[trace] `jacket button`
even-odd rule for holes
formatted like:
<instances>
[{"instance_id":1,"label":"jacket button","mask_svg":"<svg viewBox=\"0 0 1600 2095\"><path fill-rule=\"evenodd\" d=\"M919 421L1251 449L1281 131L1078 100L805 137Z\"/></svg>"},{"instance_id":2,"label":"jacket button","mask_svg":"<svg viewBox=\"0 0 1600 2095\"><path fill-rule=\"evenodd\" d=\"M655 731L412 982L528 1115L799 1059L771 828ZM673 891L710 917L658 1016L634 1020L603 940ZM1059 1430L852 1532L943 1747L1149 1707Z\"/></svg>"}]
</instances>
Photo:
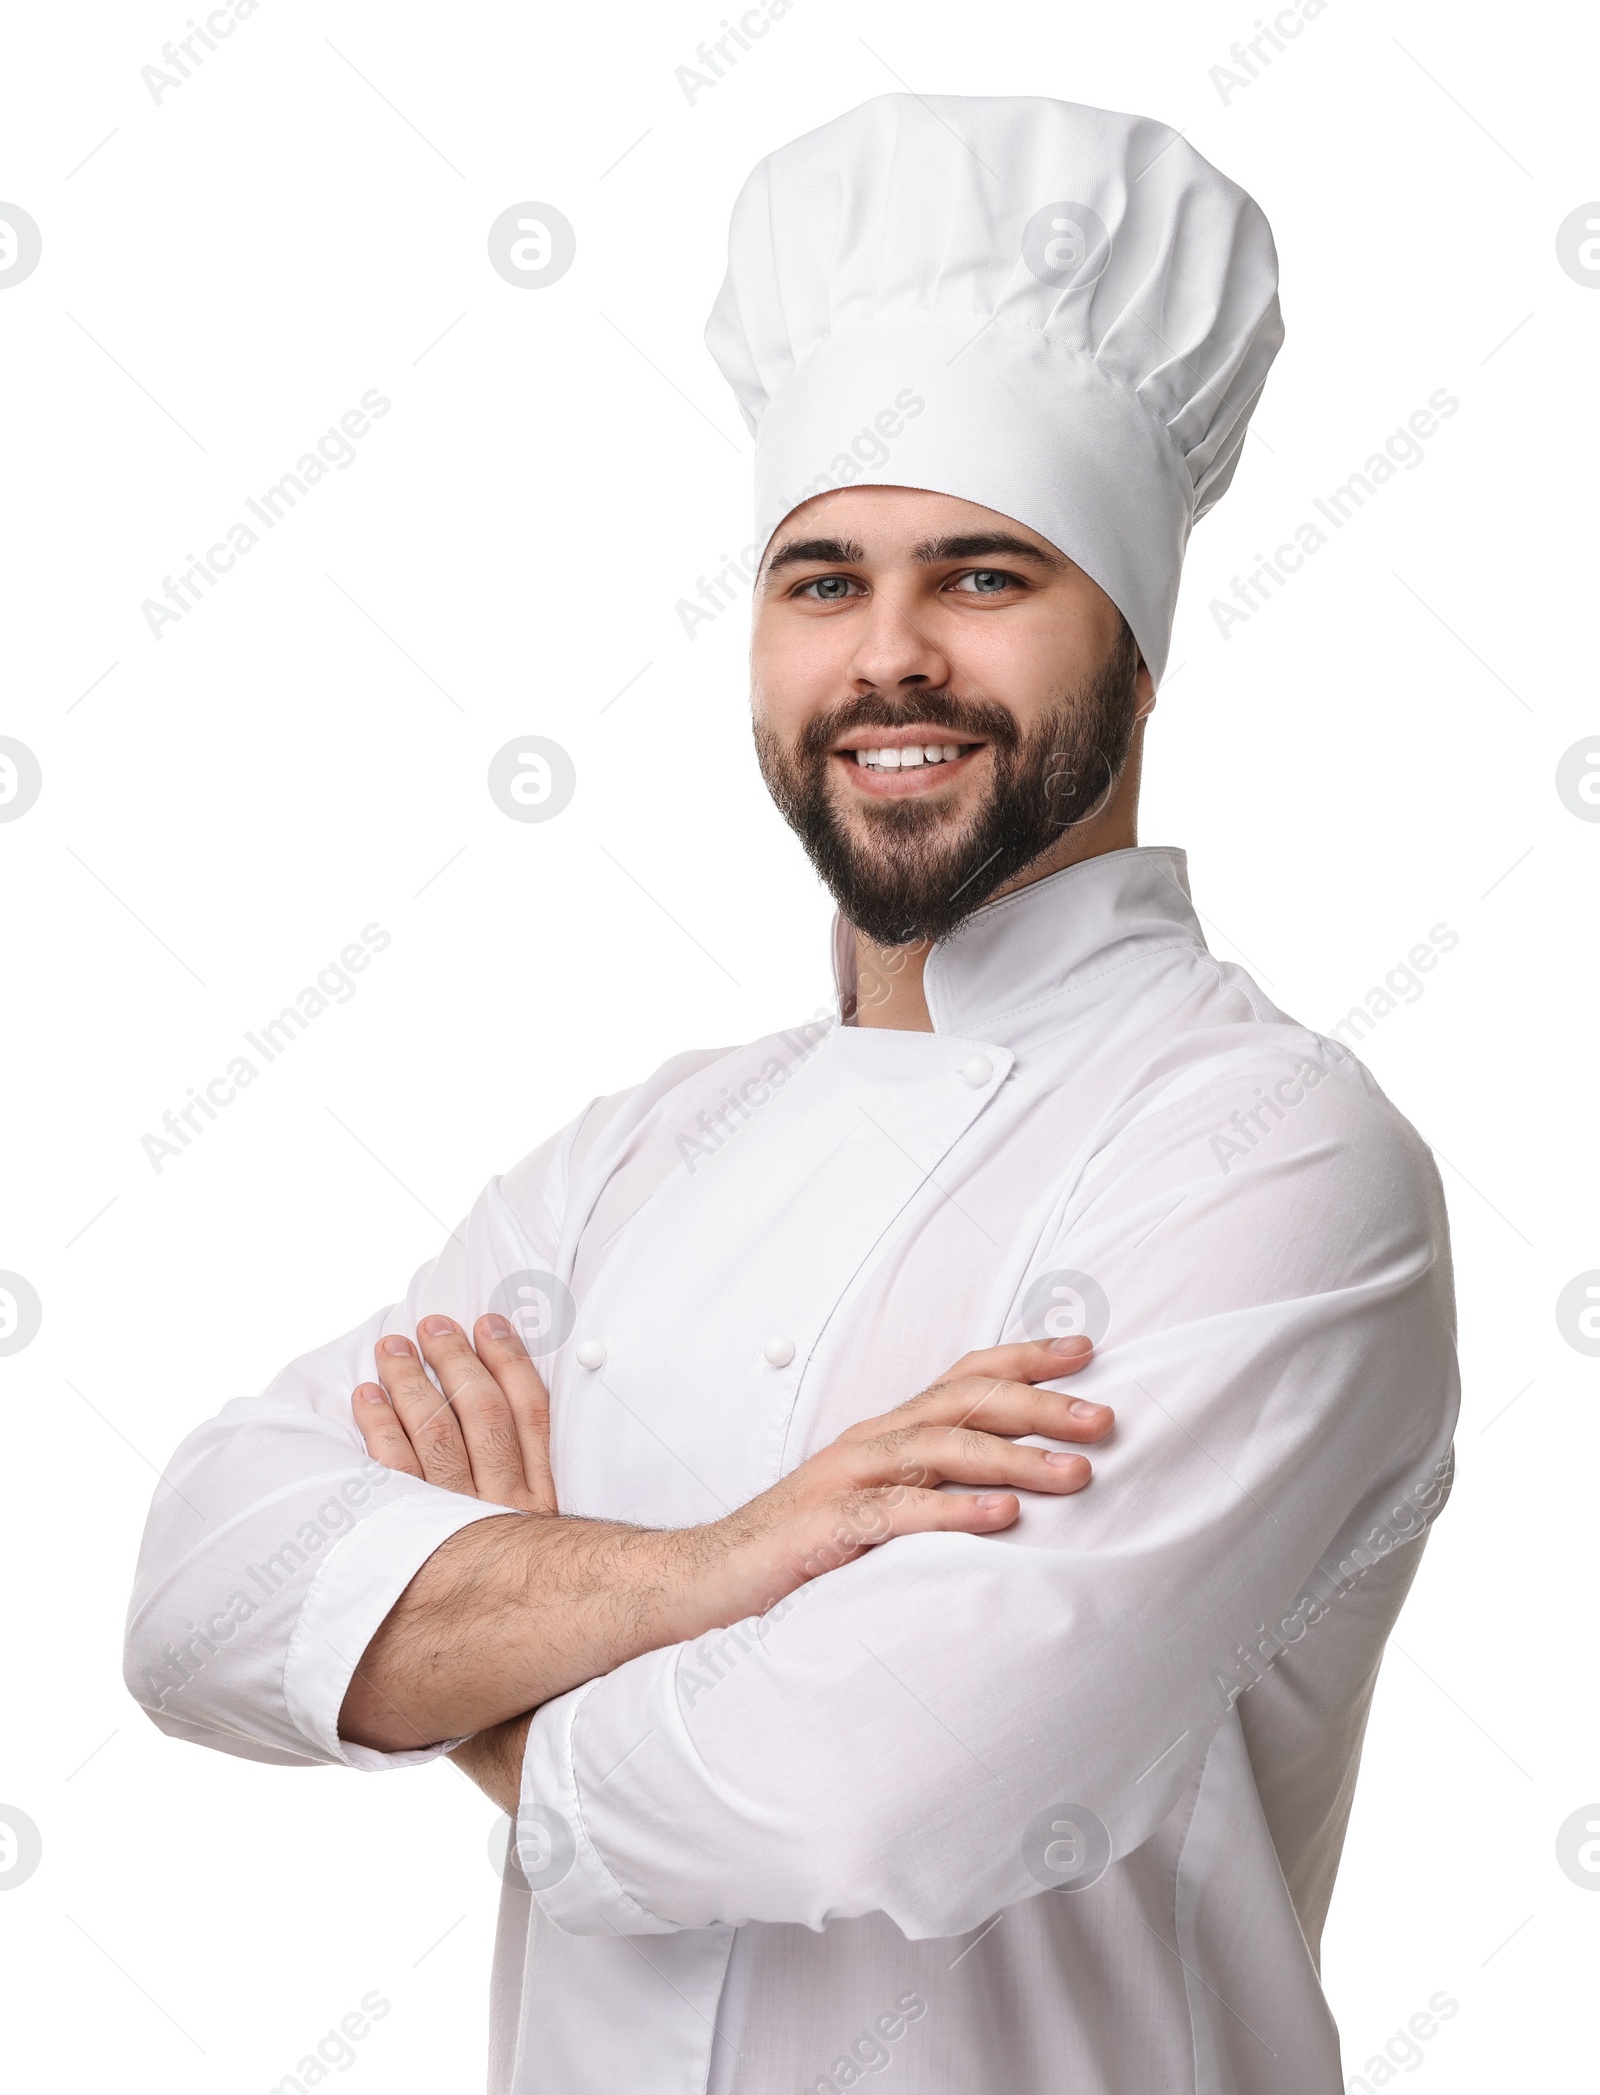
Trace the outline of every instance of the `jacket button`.
<instances>
[{"instance_id":1,"label":"jacket button","mask_svg":"<svg viewBox=\"0 0 1600 2095\"><path fill-rule=\"evenodd\" d=\"M796 1348L793 1339L787 1336L779 1335L768 1339L762 1349L763 1357L769 1365L775 1368L782 1368L790 1364L794 1357Z\"/></svg>"},{"instance_id":2,"label":"jacket button","mask_svg":"<svg viewBox=\"0 0 1600 2095\"><path fill-rule=\"evenodd\" d=\"M576 1349L576 1358L579 1364L587 1370L597 1370L604 1365L607 1357L607 1349L601 1341L594 1339L588 1339L581 1342Z\"/></svg>"},{"instance_id":3,"label":"jacket button","mask_svg":"<svg viewBox=\"0 0 1600 2095\"><path fill-rule=\"evenodd\" d=\"M989 1058L981 1055L974 1055L963 1062L959 1067L958 1073L967 1083L975 1088L980 1088L989 1082L993 1074L993 1066Z\"/></svg>"}]
</instances>

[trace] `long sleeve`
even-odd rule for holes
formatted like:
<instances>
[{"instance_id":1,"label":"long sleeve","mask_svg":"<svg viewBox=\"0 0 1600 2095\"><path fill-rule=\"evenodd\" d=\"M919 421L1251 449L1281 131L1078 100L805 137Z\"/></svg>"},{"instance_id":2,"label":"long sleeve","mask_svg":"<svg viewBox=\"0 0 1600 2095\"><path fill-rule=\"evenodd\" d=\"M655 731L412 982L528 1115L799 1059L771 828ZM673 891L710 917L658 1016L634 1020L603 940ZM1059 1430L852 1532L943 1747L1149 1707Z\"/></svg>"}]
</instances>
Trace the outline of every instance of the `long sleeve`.
<instances>
[{"instance_id":1,"label":"long sleeve","mask_svg":"<svg viewBox=\"0 0 1600 2095\"><path fill-rule=\"evenodd\" d=\"M374 1345L387 1332L413 1333L421 1316L442 1311L469 1326L508 1277L553 1268L574 1123L484 1191L437 1257L418 1270L404 1296L337 1340L291 1363L261 1395L233 1400L181 1444L157 1488L143 1539L125 1640L125 1679L130 1691L162 1731L244 1757L289 1764L335 1762L365 1768L411 1764L445 1749L389 1754L345 1743L337 1736L338 1713L355 1666L371 1637L426 1558L464 1525L511 1510L386 1470L367 1457L349 1408L353 1387L375 1375Z\"/></svg>"},{"instance_id":2,"label":"long sleeve","mask_svg":"<svg viewBox=\"0 0 1600 2095\"><path fill-rule=\"evenodd\" d=\"M1226 1132L1251 1090L1236 1077L1185 1085L1117 1134L1076 1178L1029 1270L1089 1274L1105 1295L1111 1326L1094 1365L1072 1390L1115 1405L1119 1423L1081 1497L1026 1499L1020 1524L1002 1538L928 1535L897 1540L814 1582L771 1615L716 1638L648 1654L542 1708L524 1763L520 1857L544 1912L569 1934L646 1934L754 1921L804 1923L881 1911L910 1938L957 1935L1041 1887L1029 1829L1067 1803L1102 1821L1114 1856L1129 1854L1171 1811L1255 1674L1292 1645L1303 1659L1362 1572L1421 1534L1443 1496L1456 1403L1452 1290L1442 1196L1428 1151L1353 1059L1280 1088L1279 1123L1251 1154ZM1016 1304L1004 1335L1021 1336Z\"/></svg>"}]
</instances>

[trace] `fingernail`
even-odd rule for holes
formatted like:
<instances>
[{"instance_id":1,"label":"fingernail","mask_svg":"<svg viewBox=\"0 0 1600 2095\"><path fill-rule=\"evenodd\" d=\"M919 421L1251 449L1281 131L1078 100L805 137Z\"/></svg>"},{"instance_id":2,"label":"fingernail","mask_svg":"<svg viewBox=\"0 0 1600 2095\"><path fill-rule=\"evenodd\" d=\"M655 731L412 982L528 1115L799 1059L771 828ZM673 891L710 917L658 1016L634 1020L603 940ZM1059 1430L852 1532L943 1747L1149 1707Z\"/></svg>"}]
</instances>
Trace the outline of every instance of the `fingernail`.
<instances>
[{"instance_id":1,"label":"fingernail","mask_svg":"<svg viewBox=\"0 0 1600 2095\"><path fill-rule=\"evenodd\" d=\"M993 1511L1002 1508L1006 1502L1003 1494L988 1493L978 1495L976 1499L977 1506L986 1511Z\"/></svg>"},{"instance_id":2,"label":"fingernail","mask_svg":"<svg viewBox=\"0 0 1600 2095\"><path fill-rule=\"evenodd\" d=\"M388 1356L400 1358L409 1356L413 1350L410 1341L398 1335L394 1335L385 1338L380 1341L376 1350Z\"/></svg>"},{"instance_id":3,"label":"fingernail","mask_svg":"<svg viewBox=\"0 0 1600 2095\"><path fill-rule=\"evenodd\" d=\"M378 1385L365 1385L355 1392L359 1399L369 1404L386 1405L389 1401L386 1393Z\"/></svg>"},{"instance_id":4,"label":"fingernail","mask_svg":"<svg viewBox=\"0 0 1600 2095\"><path fill-rule=\"evenodd\" d=\"M1073 1400L1069 1408L1071 1417L1086 1421L1100 1417L1106 1412L1107 1407L1084 1400Z\"/></svg>"},{"instance_id":5,"label":"fingernail","mask_svg":"<svg viewBox=\"0 0 1600 2095\"><path fill-rule=\"evenodd\" d=\"M1050 1349L1053 1353L1066 1357L1074 1357L1087 1354L1093 1350L1092 1341L1085 1335L1079 1334L1055 1339L1050 1342Z\"/></svg>"},{"instance_id":6,"label":"fingernail","mask_svg":"<svg viewBox=\"0 0 1600 2095\"><path fill-rule=\"evenodd\" d=\"M497 1314L488 1314L482 1320L482 1329L490 1336L497 1339L503 1339L511 1336L511 1327L507 1319Z\"/></svg>"},{"instance_id":7,"label":"fingernail","mask_svg":"<svg viewBox=\"0 0 1600 2095\"><path fill-rule=\"evenodd\" d=\"M1046 1463L1053 1466L1064 1466L1083 1463L1085 1458L1076 1454L1062 1451L1053 1451L1046 1454Z\"/></svg>"},{"instance_id":8,"label":"fingernail","mask_svg":"<svg viewBox=\"0 0 1600 2095\"><path fill-rule=\"evenodd\" d=\"M438 1315L434 1315L423 1319L418 1328L421 1334L434 1337L450 1335L454 1327L450 1318Z\"/></svg>"}]
</instances>

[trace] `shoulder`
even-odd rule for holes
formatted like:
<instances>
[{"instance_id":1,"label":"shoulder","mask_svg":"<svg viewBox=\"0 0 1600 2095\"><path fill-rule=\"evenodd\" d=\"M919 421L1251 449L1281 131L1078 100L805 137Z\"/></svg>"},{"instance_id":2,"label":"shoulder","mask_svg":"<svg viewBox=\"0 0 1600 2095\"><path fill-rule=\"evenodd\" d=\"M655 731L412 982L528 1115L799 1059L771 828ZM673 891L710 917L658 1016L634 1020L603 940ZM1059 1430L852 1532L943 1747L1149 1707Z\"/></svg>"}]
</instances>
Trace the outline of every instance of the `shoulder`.
<instances>
[{"instance_id":1,"label":"shoulder","mask_svg":"<svg viewBox=\"0 0 1600 2095\"><path fill-rule=\"evenodd\" d=\"M1289 1282L1293 1270L1326 1286L1397 1259L1412 1267L1448 1266L1448 1228L1440 1176L1427 1143L1350 1048L1287 1017L1238 969L1224 968L1211 989L1199 989L1187 1020L1132 1072L1116 1117L1107 1125L1083 1184L1105 1201L1180 1205L1189 1222L1239 1246L1249 1244Z\"/></svg>"}]
</instances>

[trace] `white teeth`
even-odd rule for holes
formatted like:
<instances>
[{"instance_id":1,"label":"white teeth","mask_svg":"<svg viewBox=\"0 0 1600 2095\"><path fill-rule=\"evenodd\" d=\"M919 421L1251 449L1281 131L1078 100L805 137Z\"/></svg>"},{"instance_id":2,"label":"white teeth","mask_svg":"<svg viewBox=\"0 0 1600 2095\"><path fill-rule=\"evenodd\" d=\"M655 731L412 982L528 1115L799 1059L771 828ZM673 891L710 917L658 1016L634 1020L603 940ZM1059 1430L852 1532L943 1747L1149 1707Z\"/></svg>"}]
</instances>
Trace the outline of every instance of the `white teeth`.
<instances>
[{"instance_id":1,"label":"white teeth","mask_svg":"<svg viewBox=\"0 0 1600 2095\"><path fill-rule=\"evenodd\" d=\"M956 760L965 753L961 745L930 745L921 746L912 745L901 748L868 749L859 747L854 753L858 765L872 768L897 769Z\"/></svg>"}]
</instances>

